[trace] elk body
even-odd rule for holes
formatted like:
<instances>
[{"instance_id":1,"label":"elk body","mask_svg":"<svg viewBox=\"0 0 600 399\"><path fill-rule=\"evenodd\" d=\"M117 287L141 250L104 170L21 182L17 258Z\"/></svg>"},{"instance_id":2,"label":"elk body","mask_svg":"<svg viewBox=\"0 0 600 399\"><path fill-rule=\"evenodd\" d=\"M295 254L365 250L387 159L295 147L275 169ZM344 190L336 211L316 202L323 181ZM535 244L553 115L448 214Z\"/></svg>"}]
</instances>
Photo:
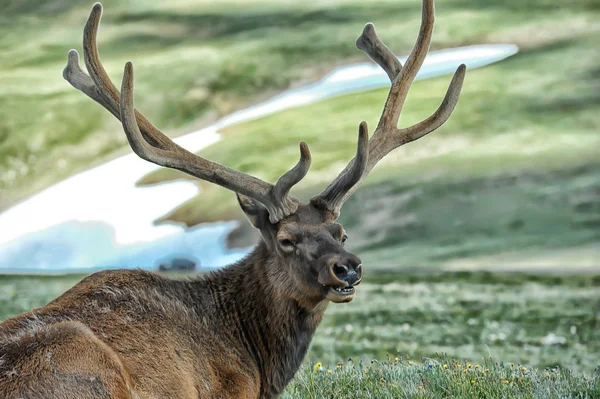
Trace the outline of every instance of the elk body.
<instances>
[{"instance_id":1,"label":"elk body","mask_svg":"<svg viewBox=\"0 0 600 399\"><path fill-rule=\"evenodd\" d=\"M300 143L300 161L273 184L214 163L189 152L174 143L133 108L133 66L127 62L120 93L112 83L99 60L96 39L102 8L100 4L94 5L84 30L83 51L87 74L79 67L77 51L71 50L63 76L68 82L104 107L121 121L131 147L141 158L160 165L177 169L236 192L243 211L263 239L244 260L196 280L170 280L155 274L139 270L104 271L90 275L47 305L7 320L0 324L0 398L274 398L280 394L299 368L314 333L329 302L351 302L363 273L360 259L344 249L345 234L342 226L335 222L344 201L354 192L376 163L393 149L428 134L446 122L456 105L465 73L464 64L459 67L438 110L425 120L407 128L397 129L399 116L410 86L425 57L431 40L434 18L433 0L423 0L422 21L417 41L404 66L378 38L372 24L367 24L356 45L384 69L392 82L379 124L370 139L365 122L360 123L356 156L325 190L304 204L288 193L306 174L312 160L306 143Z\"/></svg>"}]
</instances>

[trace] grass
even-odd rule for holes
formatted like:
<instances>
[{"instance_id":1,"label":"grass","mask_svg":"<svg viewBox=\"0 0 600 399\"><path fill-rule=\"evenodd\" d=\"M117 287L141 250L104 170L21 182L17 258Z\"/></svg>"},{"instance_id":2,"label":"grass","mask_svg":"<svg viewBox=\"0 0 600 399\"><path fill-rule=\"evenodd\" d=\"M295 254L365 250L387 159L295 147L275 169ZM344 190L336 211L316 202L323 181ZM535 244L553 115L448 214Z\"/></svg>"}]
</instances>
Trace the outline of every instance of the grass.
<instances>
[{"instance_id":1,"label":"grass","mask_svg":"<svg viewBox=\"0 0 600 399\"><path fill-rule=\"evenodd\" d=\"M220 116L290 86L313 80L335 65L366 59L354 46L354 40L367 20L376 21L379 33L398 54L405 54L411 48L418 25L420 5L416 0L365 2L357 0L302 2L282 2L271 0L257 2L227 1L222 2L178 0L160 4L146 0L132 2L104 1L105 11L99 42L102 59L114 81L118 83L124 62L131 59L136 65L136 103L154 122L173 135L188 131ZM83 24L92 5L70 0L51 0L43 3L28 1L8 1L0 18L0 170L1 209L76 172L128 151L125 138L118 123L106 112L62 80L61 73L68 49L80 46ZM516 42L525 49L585 35L596 29L597 8L593 2L581 0L564 5L556 0L540 2L511 2L495 8L483 0L471 1L454 0L439 3L434 49L482 42ZM346 156L351 142L345 139L342 146L328 158L320 157L322 163ZM314 125L329 128L323 121L334 116L322 113ZM298 135L292 134L285 146L290 147ZM353 116L350 130L344 129L345 134L356 129Z\"/></svg>"},{"instance_id":2,"label":"grass","mask_svg":"<svg viewBox=\"0 0 600 399\"><path fill-rule=\"evenodd\" d=\"M43 306L66 291L83 278L83 275L45 276L0 275L0 321L10 317L29 310Z\"/></svg>"},{"instance_id":3,"label":"grass","mask_svg":"<svg viewBox=\"0 0 600 399\"><path fill-rule=\"evenodd\" d=\"M571 168L563 171L523 173L491 178L473 178L462 182L436 181L419 184L391 183L361 190L347 203L340 219L352 239L351 246L367 264L397 269L399 262L404 268L429 267L434 268L460 260L495 254L515 253L525 261L524 252L531 251L538 256L554 251L593 246L597 255L600 235L600 208L596 197L600 186L600 165ZM547 268L577 269L578 262L573 258L561 261L556 258L543 261ZM495 259L481 259L478 263L487 267L496 268L507 266L511 262L500 257ZM532 270L533 258L530 263L524 262L521 270Z\"/></svg>"},{"instance_id":4,"label":"grass","mask_svg":"<svg viewBox=\"0 0 600 399\"><path fill-rule=\"evenodd\" d=\"M438 358L442 353L454 358L477 362L483 357L491 357L499 361L519 363L538 368L558 367L590 373L597 367L600 350L599 321L596 310L600 304L598 278L567 276L543 277L523 274L511 275L488 273L398 274L366 270L365 284L359 287L356 299L347 306L330 306L312 344L308 359L331 366L350 357L356 360L385 359L387 355L400 353L415 358Z\"/></svg>"},{"instance_id":5,"label":"grass","mask_svg":"<svg viewBox=\"0 0 600 399\"><path fill-rule=\"evenodd\" d=\"M389 356L383 361L374 360L366 363L351 361L338 363L335 367L327 368L320 363L303 367L282 396L282 399L301 398L404 398L564 398L593 398L600 395L600 377L581 377L557 368L542 370L531 370L520 364L506 364L483 358L479 365L448 358L428 359L418 362L408 357L399 357Z\"/></svg>"}]
</instances>

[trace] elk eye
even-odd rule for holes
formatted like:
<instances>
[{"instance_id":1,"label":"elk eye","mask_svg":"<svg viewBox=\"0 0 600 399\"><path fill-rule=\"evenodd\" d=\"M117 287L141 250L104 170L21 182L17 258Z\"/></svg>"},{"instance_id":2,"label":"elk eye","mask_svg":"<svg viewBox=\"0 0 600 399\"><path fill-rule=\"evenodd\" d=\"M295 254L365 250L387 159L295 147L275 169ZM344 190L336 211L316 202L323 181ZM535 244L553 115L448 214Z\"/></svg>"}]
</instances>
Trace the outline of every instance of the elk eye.
<instances>
[{"instance_id":1,"label":"elk eye","mask_svg":"<svg viewBox=\"0 0 600 399\"><path fill-rule=\"evenodd\" d=\"M341 238L341 243L343 244L347 241L348 237L349 236L345 235Z\"/></svg>"},{"instance_id":2,"label":"elk eye","mask_svg":"<svg viewBox=\"0 0 600 399\"><path fill-rule=\"evenodd\" d=\"M281 239L283 240L279 240L280 245L282 245L284 247L293 247L295 245L293 241L289 239Z\"/></svg>"}]
</instances>

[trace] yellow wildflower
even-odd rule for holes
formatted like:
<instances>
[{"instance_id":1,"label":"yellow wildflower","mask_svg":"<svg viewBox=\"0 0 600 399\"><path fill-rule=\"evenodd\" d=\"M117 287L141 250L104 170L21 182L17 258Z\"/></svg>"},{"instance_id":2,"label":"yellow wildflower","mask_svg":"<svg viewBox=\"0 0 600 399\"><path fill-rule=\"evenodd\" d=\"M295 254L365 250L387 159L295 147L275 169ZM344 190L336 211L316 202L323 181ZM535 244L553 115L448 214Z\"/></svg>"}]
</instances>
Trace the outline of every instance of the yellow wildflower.
<instances>
[{"instance_id":1,"label":"yellow wildflower","mask_svg":"<svg viewBox=\"0 0 600 399\"><path fill-rule=\"evenodd\" d=\"M330 370L329 368L327 371L328 374L331 374L332 372L331 368Z\"/></svg>"},{"instance_id":2,"label":"yellow wildflower","mask_svg":"<svg viewBox=\"0 0 600 399\"><path fill-rule=\"evenodd\" d=\"M477 365L476 364L475 369L477 369L481 366Z\"/></svg>"},{"instance_id":3,"label":"yellow wildflower","mask_svg":"<svg viewBox=\"0 0 600 399\"><path fill-rule=\"evenodd\" d=\"M476 381L474 380L471 381L472 385L475 385Z\"/></svg>"},{"instance_id":4,"label":"yellow wildflower","mask_svg":"<svg viewBox=\"0 0 600 399\"><path fill-rule=\"evenodd\" d=\"M447 369L448 368L447 364L444 364L443 367L443 369Z\"/></svg>"},{"instance_id":5,"label":"yellow wildflower","mask_svg":"<svg viewBox=\"0 0 600 399\"><path fill-rule=\"evenodd\" d=\"M488 373L489 371L489 369L486 369L485 372Z\"/></svg>"},{"instance_id":6,"label":"yellow wildflower","mask_svg":"<svg viewBox=\"0 0 600 399\"><path fill-rule=\"evenodd\" d=\"M463 373L467 373L468 371L468 369L464 369L463 372Z\"/></svg>"},{"instance_id":7,"label":"yellow wildflower","mask_svg":"<svg viewBox=\"0 0 600 399\"><path fill-rule=\"evenodd\" d=\"M423 388L423 386L418 386L418 390L422 390Z\"/></svg>"},{"instance_id":8,"label":"yellow wildflower","mask_svg":"<svg viewBox=\"0 0 600 399\"><path fill-rule=\"evenodd\" d=\"M408 364L411 365L414 363L411 361L409 361Z\"/></svg>"},{"instance_id":9,"label":"yellow wildflower","mask_svg":"<svg viewBox=\"0 0 600 399\"><path fill-rule=\"evenodd\" d=\"M313 372L315 373L322 370L322 364L323 363L320 362L316 363L313 367Z\"/></svg>"},{"instance_id":10,"label":"yellow wildflower","mask_svg":"<svg viewBox=\"0 0 600 399\"><path fill-rule=\"evenodd\" d=\"M522 368L523 373L525 371L527 371L527 368L523 367Z\"/></svg>"},{"instance_id":11,"label":"yellow wildflower","mask_svg":"<svg viewBox=\"0 0 600 399\"><path fill-rule=\"evenodd\" d=\"M504 380L504 384L506 385L509 384L509 380L505 379L507 380Z\"/></svg>"},{"instance_id":12,"label":"yellow wildflower","mask_svg":"<svg viewBox=\"0 0 600 399\"><path fill-rule=\"evenodd\" d=\"M472 365L469 363L467 367L470 369L471 367L472 369Z\"/></svg>"},{"instance_id":13,"label":"yellow wildflower","mask_svg":"<svg viewBox=\"0 0 600 399\"><path fill-rule=\"evenodd\" d=\"M396 363L399 359L398 357L395 357L395 358Z\"/></svg>"}]
</instances>

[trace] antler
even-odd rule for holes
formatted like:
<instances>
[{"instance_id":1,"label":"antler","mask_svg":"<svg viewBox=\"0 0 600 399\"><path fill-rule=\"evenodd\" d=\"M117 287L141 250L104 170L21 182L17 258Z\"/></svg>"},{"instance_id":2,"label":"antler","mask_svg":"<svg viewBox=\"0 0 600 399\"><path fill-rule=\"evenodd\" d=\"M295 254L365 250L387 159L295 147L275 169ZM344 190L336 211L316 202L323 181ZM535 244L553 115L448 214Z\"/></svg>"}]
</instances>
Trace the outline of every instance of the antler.
<instances>
[{"instance_id":1,"label":"antler","mask_svg":"<svg viewBox=\"0 0 600 399\"><path fill-rule=\"evenodd\" d=\"M359 148L356 156L327 188L320 194L312 198L311 202L332 212L337 219L340 209L344 202L355 192L371 170L389 152L402 145L418 139L435 130L446 122L457 104L466 70L465 64L460 65L454 75L442 103L434 113L424 120L410 127L401 129L396 126L410 87L422 64L429 49L434 23L434 9L433 0L423 0L422 11L422 20L417 40L404 66L378 37L373 24L368 23L356 43L357 47L363 51L386 72L392 84L378 125L367 145L361 144L367 134L367 124L363 121L360 125Z\"/></svg>"},{"instance_id":2,"label":"antler","mask_svg":"<svg viewBox=\"0 0 600 399\"><path fill-rule=\"evenodd\" d=\"M196 177L219 185L235 192L257 200L267 208L272 224L277 222L296 211L299 201L288 194L291 188L305 176L311 164L311 156L306 143L300 142L300 159L294 167L279 178L275 185L210 161L196 155L179 146L153 125L133 107L133 68L130 62L126 64L120 93L111 81L100 61L97 46L96 38L102 12L102 4L96 3L93 7L84 29L83 46L84 60L89 76L79 67L79 57L76 50L70 50L67 64L62 75L72 86L81 91L105 108L121 121L130 146L137 155L146 160L162 166L174 168Z\"/></svg>"}]
</instances>

